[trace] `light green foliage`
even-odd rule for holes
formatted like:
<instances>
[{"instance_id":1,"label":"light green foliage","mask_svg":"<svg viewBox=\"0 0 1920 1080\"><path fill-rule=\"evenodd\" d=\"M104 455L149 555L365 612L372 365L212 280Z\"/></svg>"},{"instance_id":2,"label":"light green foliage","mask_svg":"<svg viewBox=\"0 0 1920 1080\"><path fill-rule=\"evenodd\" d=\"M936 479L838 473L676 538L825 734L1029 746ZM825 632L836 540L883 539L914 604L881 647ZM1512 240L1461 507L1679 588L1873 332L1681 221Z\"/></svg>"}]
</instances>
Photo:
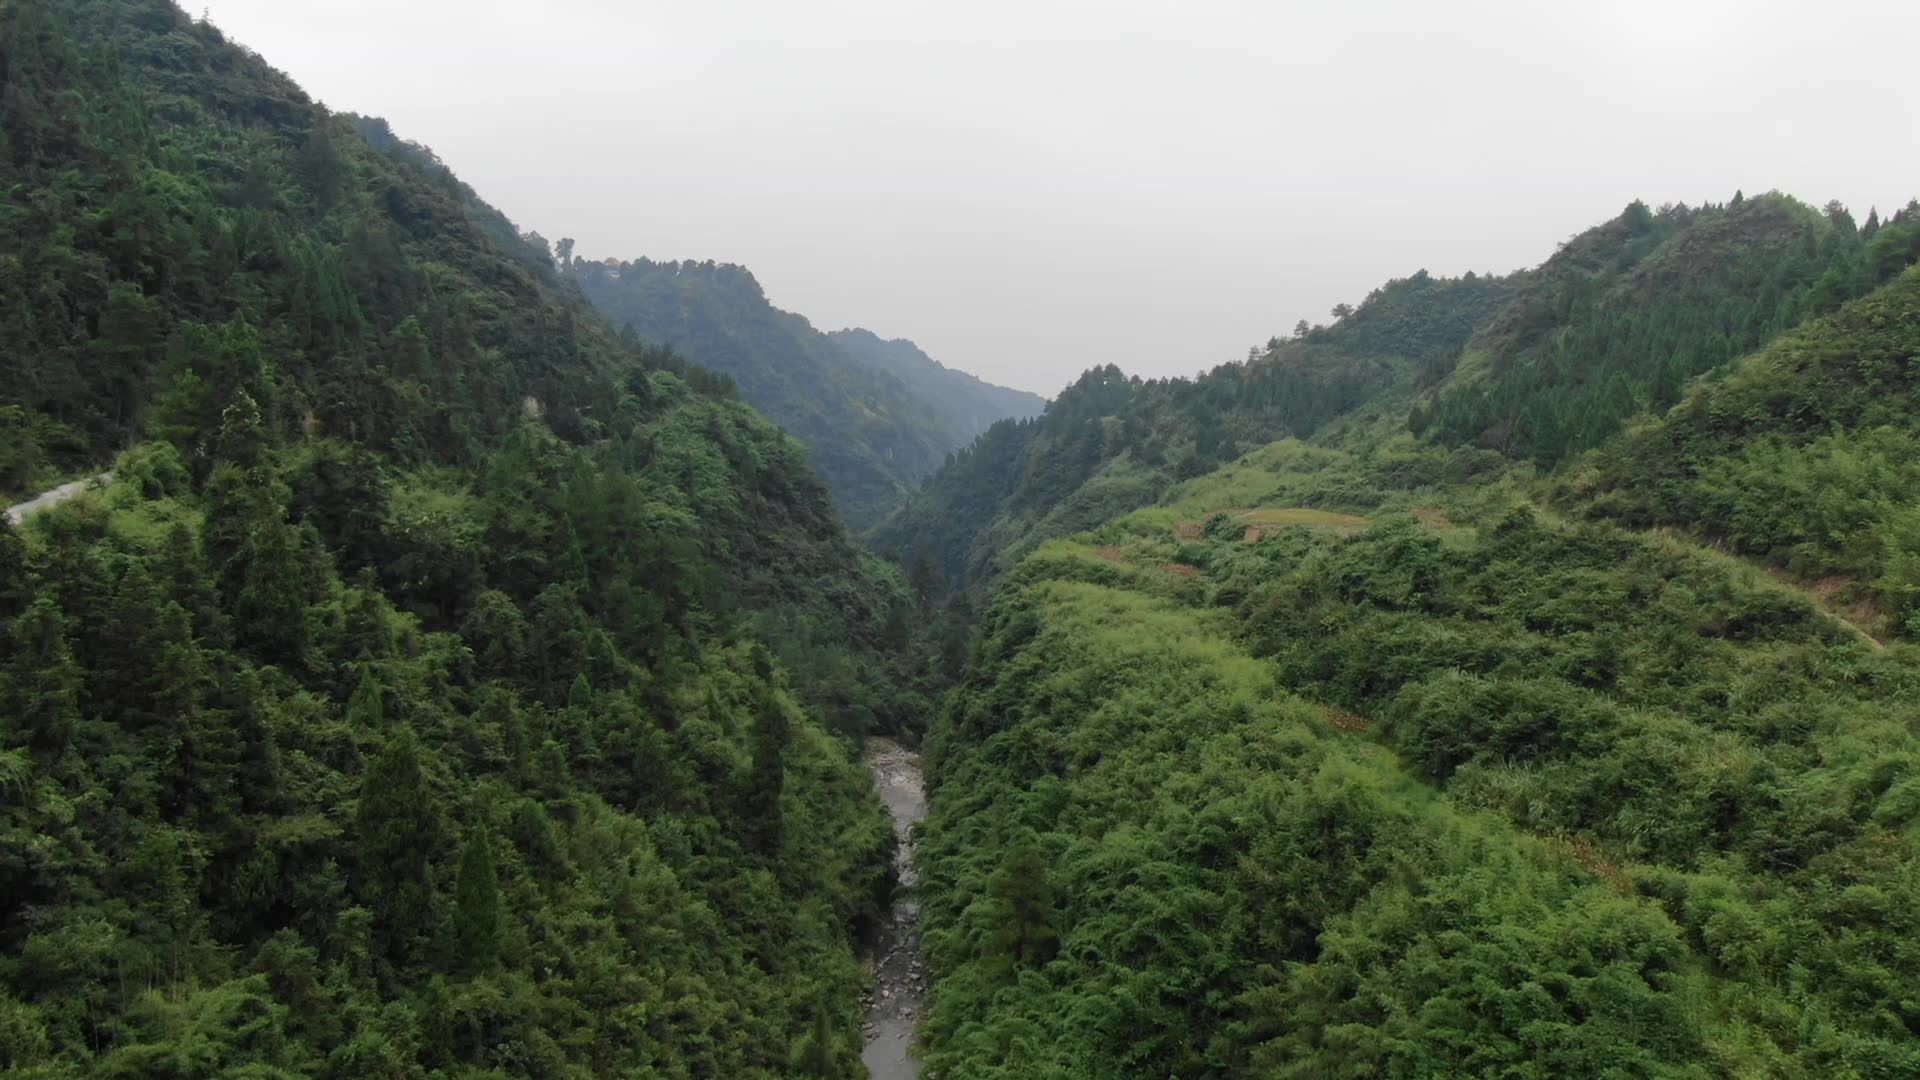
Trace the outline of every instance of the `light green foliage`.
<instances>
[{"instance_id":1,"label":"light green foliage","mask_svg":"<svg viewBox=\"0 0 1920 1080\"><path fill-rule=\"evenodd\" d=\"M1737 561L1670 540L1565 523L1482 488L1395 487L1411 476L1445 476L1449 453L1382 448L1359 455L1278 443L1086 537L1042 546L1006 579L980 633L967 677L932 734L933 812L921 844L935 994L926 1030L932 1063L954 1076L1511 1074L1529 1076L1898 1073L1915 1067L1903 987L1920 976L1902 942L1911 924L1914 798L1898 778L1920 757L1902 709L1920 682L1908 653L1876 651L1806 597ZM1325 529L1321 515L1280 514L1254 543L1224 509L1249 502L1295 503L1314 492L1372 493L1346 504L1374 506L1368 529ZM1059 940L1037 959L1018 948L1037 926ZM1038 915L1021 913L1008 894L1040 897Z\"/></svg>"},{"instance_id":2,"label":"light green foliage","mask_svg":"<svg viewBox=\"0 0 1920 1080\"><path fill-rule=\"evenodd\" d=\"M1151 460L1138 432L1172 444L1233 421L1232 409L1130 426L1146 395L1113 372L1090 372L1041 423L992 431L878 535L920 542L998 590L960 685L933 733L934 809L921 846L936 989L924 1036L945 1075L1901 1075L1920 1068L1913 1046L1916 794L1909 702L1920 689L1913 653L1867 636L1908 625L1916 598L1912 486L1913 210L1861 247L1841 222L1775 197L1739 210L1633 212L1512 285L1509 305L1462 320L1470 337L1322 422L1308 443L1285 439L1182 482L1136 489L1141 510L1103 524L1095 492ZM1585 516L1697 531L1721 552L1677 534L1573 523L1533 505L1545 495ZM1487 444L1547 464L1605 442L1567 472L1538 481L1530 463L1459 445L1506 424ZM1613 434L1635 410L1678 400L1672 412ZM1039 958L1022 948L1036 927L1059 939ZM1764 313L1751 306L1770 287L1786 298ZM1764 558L1786 582L1723 549ZM1025 914L1010 896L1046 898Z\"/></svg>"},{"instance_id":3,"label":"light green foliage","mask_svg":"<svg viewBox=\"0 0 1920 1080\"><path fill-rule=\"evenodd\" d=\"M1688 1002L1704 979L1678 928L1653 902L1618 898L1551 849L1451 807L1401 772L1382 750L1321 726L1317 710L1279 689L1276 670L1230 643L1220 618L1158 597L1149 577L1132 586L1084 581L1073 562L1034 556L1010 579L985 622L969 676L933 733L934 812L921 841L929 957L938 978L926 1027L930 1066L952 1077L1456 1074L1593 1075L1609 1067L1656 1075L1704 1075L1686 1064L1709 1056Z\"/></svg>"}]
</instances>

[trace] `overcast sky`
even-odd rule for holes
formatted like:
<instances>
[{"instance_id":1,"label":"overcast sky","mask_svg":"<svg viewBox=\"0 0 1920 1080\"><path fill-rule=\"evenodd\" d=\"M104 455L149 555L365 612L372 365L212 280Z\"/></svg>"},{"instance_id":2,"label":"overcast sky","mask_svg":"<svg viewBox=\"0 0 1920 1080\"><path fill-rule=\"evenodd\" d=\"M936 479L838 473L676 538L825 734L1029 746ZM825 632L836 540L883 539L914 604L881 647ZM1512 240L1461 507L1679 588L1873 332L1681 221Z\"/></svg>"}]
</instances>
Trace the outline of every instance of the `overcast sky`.
<instances>
[{"instance_id":1,"label":"overcast sky","mask_svg":"<svg viewBox=\"0 0 1920 1080\"><path fill-rule=\"evenodd\" d=\"M1920 195L1920 2L1774 2L1122 3L672 0L203 0L214 22L335 108L385 116L400 135L424 143L523 228L577 239L581 256L715 259L748 265L774 301L828 330L851 324L915 340L941 361L1003 383L1050 394L1094 362L1148 375L1193 374L1409 272L1504 271L1541 262L1566 237L1617 212L1629 200L1698 202L1777 188L1819 204L1837 197L1863 216Z\"/></svg>"}]
</instances>

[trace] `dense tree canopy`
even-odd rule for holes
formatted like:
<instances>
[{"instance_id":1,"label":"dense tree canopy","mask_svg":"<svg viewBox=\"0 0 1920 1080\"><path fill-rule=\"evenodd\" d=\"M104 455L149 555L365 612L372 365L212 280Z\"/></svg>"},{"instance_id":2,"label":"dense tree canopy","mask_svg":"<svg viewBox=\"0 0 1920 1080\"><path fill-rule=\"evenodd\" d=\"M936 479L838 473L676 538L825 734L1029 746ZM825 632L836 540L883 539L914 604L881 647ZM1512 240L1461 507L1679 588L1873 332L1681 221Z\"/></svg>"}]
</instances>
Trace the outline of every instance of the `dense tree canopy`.
<instances>
[{"instance_id":1,"label":"dense tree canopy","mask_svg":"<svg viewBox=\"0 0 1920 1080\"><path fill-rule=\"evenodd\" d=\"M1406 461L1436 453L1406 445L1354 454L1281 443L1171 492L1161 506L1032 553L1001 585L961 684L933 732L933 813L921 842L934 992L928 1059L947 1076L1274 1075L1899 1075L1919 1067L1912 996L1917 804L1900 778L1915 755L1907 710L1920 678L1911 649L1882 650L1805 595L1731 558L1665 539L1564 522L1519 500L1511 483L1450 484L1443 463L1415 481Z\"/></svg>"},{"instance_id":2,"label":"dense tree canopy","mask_svg":"<svg viewBox=\"0 0 1920 1080\"><path fill-rule=\"evenodd\" d=\"M17 1076L786 1076L803 1041L822 1077L858 1067L856 930L884 900L894 839L844 737L917 720L923 704L898 682L899 627L916 605L900 574L854 547L800 447L735 399L727 380L619 336L566 286L538 238L523 238L431 156L373 119L331 115L245 50L161 0L25 0L0 7L0 429L0 488L14 494L111 463L109 485L0 533L0 1067Z\"/></svg>"}]
</instances>

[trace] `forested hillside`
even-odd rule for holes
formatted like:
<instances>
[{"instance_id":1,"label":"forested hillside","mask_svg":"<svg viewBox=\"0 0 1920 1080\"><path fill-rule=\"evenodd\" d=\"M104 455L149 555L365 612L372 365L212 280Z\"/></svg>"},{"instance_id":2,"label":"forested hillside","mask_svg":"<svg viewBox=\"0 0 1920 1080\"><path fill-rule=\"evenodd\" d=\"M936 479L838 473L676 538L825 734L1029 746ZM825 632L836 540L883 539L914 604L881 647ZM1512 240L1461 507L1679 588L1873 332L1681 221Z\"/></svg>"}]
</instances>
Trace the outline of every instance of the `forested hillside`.
<instances>
[{"instance_id":1,"label":"forested hillside","mask_svg":"<svg viewBox=\"0 0 1920 1080\"><path fill-rule=\"evenodd\" d=\"M1001 419L1026 419L1040 414L1047 401L1036 394L995 385L956 369L948 368L926 354L914 342L903 339L883 339L864 328L833 330L829 335L854 362L900 380L916 396L934 406L957 437L954 450L969 443Z\"/></svg>"},{"instance_id":2,"label":"forested hillside","mask_svg":"<svg viewBox=\"0 0 1920 1080\"><path fill-rule=\"evenodd\" d=\"M742 398L804 444L851 526L859 531L877 522L946 457L995 420L1038 412L1039 401L939 367L908 343L851 340L818 332L801 316L772 307L752 274L743 267L707 262L597 262L572 258L569 250L562 261L567 274L616 325L646 341L670 345L691 361L733 379Z\"/></svg>"},{"instance_id":3,"label":"forested hillside","mask_svg":"<svg viewBox=\"0 0 1920 1080\"><path fill-rule=\"evenodd\" d=\"M726 380L620 336L568 288L548 258L430 156L371 119L331 115L257 57L163 0L14 0L0 12L0 488L19 494L83 470L114 469L110 485L0 533L0 1067L19 1077L843 1076L859 1067L857 928L884 903L894 838L845 737L918 711L895 670L915 604L898 572L855 548L799 446L737 400Z\"/></svg>"},{"instance_id":4,"label":"forested hillside","mask_svg":"<svg viewBox=\"0 0 1920 1080\"><path fill-rule=\"evenodd\" d=\"M989 583L1040 542L1094 526L1161 497L1173 483L1204 474L1250 448L1284 437L1309 437L1335 418L1390 409L1417 390L1445 376L1470 336L1512 296L1520 277L1441 280L1422 272L1381 287L1332 327L1300 328L1291 339L1274 339L1243 363L1223 364L1199 379L1141 380L1108 365L1090 369L1032 421L1002 421L961 452L872 534L875 547L907 556L924 548L953 582Z\"/></svg>"},{"instance_id":5,"label":"forested hillside","mask_svg":"<svg viewBox=\"0 0 1920 1080\"><path fill-rule=\"evenodd\" d=\"M1164 503L1073 540L1045 544L1005 580L932 745L933 812L920 845L935 993L925 1031L933 1064L947 1077L1170 1075L1897 1076L1920 1068L1912 950L1920 828L1910 707L1920 670L1910 647L1881 651L1800 595L1739 562L1672 541L1556 521L1506 480L1465 488L1407 479L1412 448L1360 456L1283 442L1173 492Z\"/></svg>"},{"instance_id":6,"label":"forested hillside","mask_svg":"<svg viewBox=\"0 0 1920 1080\"><path fill-rule=\"evenodd\" d=\"M1894 284L1781 338L1735 366L1725 377L1695 386L1671 412L1630 429L1569 477L1564 496L1587 514L1639 526L1658 524L1685 529L1740 550L1811 582L1880 633L1920 639L1920 439L1920 270L1908 269ZM1909 226L1902 241L1907 261L1920 260L1920 230Z\"/></svg>"},{"instance_id":7,"label":"forested hillside","mask_svg":"<svg viewBox=\"0 0 1920 1080\"><path fill-rule=\"evenodd\" d=\"M1912 380L1920 369L1920 207L1864 225L1772 195L1696 210L1630 208L1533 271L1494 281L1394 283L1359 308L1193 382L1143 383L1095 368L1035 422L994 428L876 534L889 544L924 546L991 599L962 679L929 736L931 814L918 845L934 988L922 1036L940 1076L1905 1076L1918 1070L1920 821L1911 702L1920 691L1916 622ZM1314 382L1263 414L1246 388L1306 367L1317 347L1340 362ZM1358 336L1391 297L1402 301L1392 335ZM1219 465L1200 450L1214 429L1220 456L1292 434Z\"/></svg>"},{"instance_id":8,"label":"forested hillside","mask_svg":"<svg viewBox=\"0 0 1920 1080\"><path fill-rule=\"evenodd\" d=\"M1408 429L1430 443L1494 449L1551 468L1615 435L1632 416L1674 405L1692 378L1718 369L1796 327L1890 282L1920 258L1920 208L1906 208L1883 223L1875 212L1861 227L1837 203L1820 212L1781 194L1698 207L1631 205L1620 217L1577 236L1539 268L1502 277L1433 278L1423 272L1378 288L1355 308L1337 307L1332 326L1307 325L1197 379L1139 380L1109 365L1090 369L1034 422L998 424L934 476L872 535L882 551L929 550L954 580L990 582L1043 539L1072 534L1159 499L1172 483L1204 474L1246 450L1283 437L1373 440Z\"/></svg>"},{"instance_id":9,"label":"forested hillside","mask_svg":"<svg viewBox=\"0 0 1920 1080\"><path fill-rule=\"evenodd\" d=\"M1196 379L1143 380L1099 364L1042 407L860 330L827 335L770 305L745 269L708 263L584 262L518 229L432 155L375 117L331 114L261 59L164 0L0 0L0 504L108 471L98 488L0 529L0 1072L24 1078L859 1077L864 933L882 920L917 995L912 923L891 921L897 838L854 753L869 731L924 738L931 814L914 834L929 988L919 1033L928 1074L945 1080L1142 1077L1904 1077L1920 1075L1920 293L1920 205L1863 220L1773 193L1700 207L1631 205L1531 269L1502 276L1411 274ZM896 794L918 799L906 750L890 748Z\"/></svg>"}]
</instances>

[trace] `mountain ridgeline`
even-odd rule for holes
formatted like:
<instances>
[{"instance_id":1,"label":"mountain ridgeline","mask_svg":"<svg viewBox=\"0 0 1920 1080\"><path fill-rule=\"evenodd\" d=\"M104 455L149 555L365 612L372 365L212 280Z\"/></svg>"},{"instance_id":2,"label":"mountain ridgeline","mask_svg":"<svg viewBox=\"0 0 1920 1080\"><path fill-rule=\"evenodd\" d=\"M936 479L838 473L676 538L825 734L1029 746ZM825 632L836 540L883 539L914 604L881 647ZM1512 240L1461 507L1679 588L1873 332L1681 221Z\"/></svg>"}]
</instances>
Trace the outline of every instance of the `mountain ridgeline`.
<instances>
[{"instance_id":1,"label":"mountain ridgeline","mask_svg":"<svg viewBox=\"0 0 1920 1080\"><path fill-rule=\"evenodd\" d=\"M881 551L929 550L955 580L990 583L1042 540L1077 532L1160 498L1174 482L1203 474L1249 449L1285 437L1339 440L1362 430L1375 445L1430 448L1489 449L1550 468L1602 443L1635 416L1673 406L1692 378L1719 370L1767 341L1892 281L1920 257L1920 212L1908 207L1883 224L1876 213L1862 226L1836 203L1819 212L1777 192L1699 208L1631 206L1620 217L1576 237L1539 268L1499 277L1432 278L1424 271L1379 287L1354 309L1342 305L1332 326L1306 326L1198 379L1141 380L1108 365L1088 371L1033 422L1003 421L961 454L873 532Z\"/></svg>"},{"instance_id":2,"label":"mountain ridgeline","mask_svg":"<svg viewBox=\"0 0 1920 1080\"><path fill-rule=\"evenodd\" d=\"M866 529L888 513L912 487L996 419L1035 415L1044 403L1034 395L996 387L937 364L907 341L884 342L865 331L818 332L801 316L772 307L752 274L743 267L709 262L593 261L572 258L570 242L563 242L562 270L613 323L645 340L669 345L693 362L733 379L743 399L803 443L853 529Z\"/></svg>"},{"instance_id":3,"label":"mountain ridgeline","mask_svg":"<svg viewBox=\"0 0 1920 1080\"><path fill-rule=\"evenodd\" d=\"M1222 365L1203 377L1144 380L1109 365L1091 369L1058 395L1040 418L1002 421L960 453L871 534L875 547L906 556L924 549L952 582L991 583L1045 539L1072 534L1159 499L1176 483L1205 474L1253 447L1284 437L1307 438L1338 419L1379 414L1442 379L1479 327L1510 303L1529 275L1441 280L1422 272L1384 285L1336 326L1307 330L1286 341L1275 339L1246 362Z\"/></svg>"},{"instance_id":4,"label":"mountain ridgeline","mask_svg":"<svg viewBox=\"0 0 1920 1080\"><path fill-rule=\"evenodd\" d=\"M1037 394L998 386L939 363L907 339L883 339L866 329L854 328L834 331L829 335L855 363L899 379L920 399L934 403L959 439L955 449L970 443L1001 419L1027 419L1041 414L1047 401Z\"/></svg>"}]
</instances>

